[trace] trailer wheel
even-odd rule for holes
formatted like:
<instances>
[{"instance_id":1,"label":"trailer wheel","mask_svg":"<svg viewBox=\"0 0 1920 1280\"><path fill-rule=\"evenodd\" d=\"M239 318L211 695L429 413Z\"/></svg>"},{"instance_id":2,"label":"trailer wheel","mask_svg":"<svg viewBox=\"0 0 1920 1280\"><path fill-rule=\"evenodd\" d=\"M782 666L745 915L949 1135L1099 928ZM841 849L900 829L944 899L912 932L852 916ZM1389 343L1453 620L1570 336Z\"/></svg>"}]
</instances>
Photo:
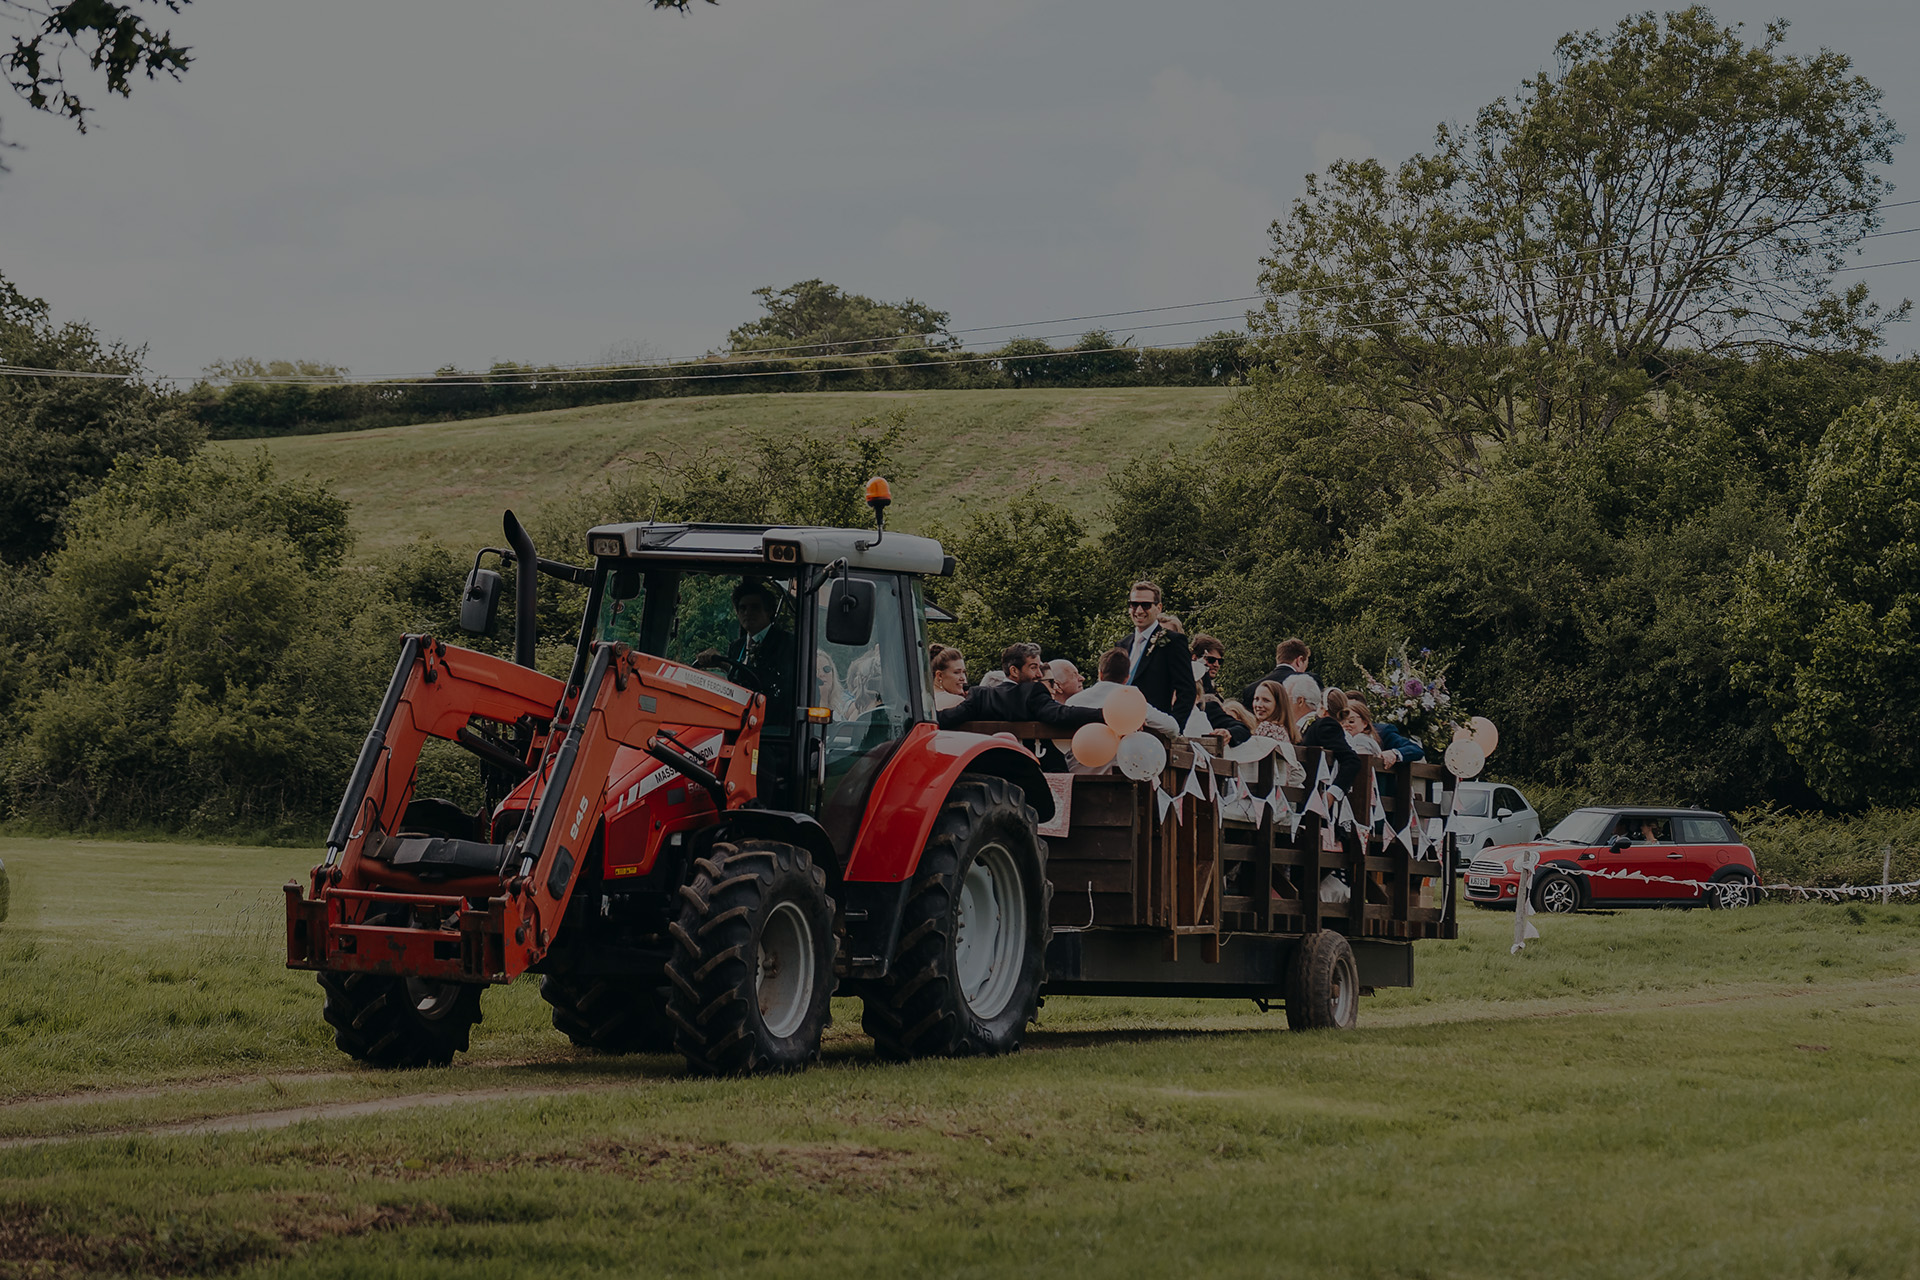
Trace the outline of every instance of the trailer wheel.
<instances>
[{"instance_id":1,"label":"trailer wheel","mask_svg":"<svg viewBox=\"0 0 1920 1280\"><path fill-rule=\"evenodd\" d=\"M471 1027L481 1021L481 985L361 972L323 971L316 976L325 994L323 1017L334 1029L337 1048L354 1058L380 1068L408 1068L448 1065L455 1054L469 1049ZM367 922L375 924L388 917L375 913Z\"/></svg>"},{"instance_id":2,"label":"trailer wheel","mask_svg":"<svg viewBox=\"0 0 1920 1280\"><path fill-rule=\"evenodd\" d=\"M870 984L864 994L863 1026L883 1058L902 1060L930 1056L1004 1053L1017 1050L1038 1007L1049 934L1045 844L1036 835L1037 818L1020 788L998 777L965 774L948 795L921 857L903 915L901 939L886 978Z\"/></svg>"},{"instance_id":3,"label":"trailer wheel","mask_svg":"<svg viewBox=\"0 0 1920 1280\"><path fill-rule=\"evenodd\" d=\"M716 1075L801 1069L817 1058L829 1015L835 963L834 907L825 890L825 877L805 849L771 840L715 844L707 856L697 860L694 880L679 890L685 906L669 929L677 944L665 972L672 985L665 1013L675 1026L674 1045L695 1072Z\"/></svg>"},{"instance_id":4,"label":"trailer wheel","mask_svg":"<svg viewBox=\"0 0 1920 1280\"><path fill-rule=\"evenodd\" d=\"M1323 1029L1350 1029L1356 1025L1360 987L1355 957L1345 937L1326 929L1304 936L1294 949L1286 972L1286 1014L1290 1030Z\"/></svg>"},{"instance_id":5,"label":"trailer wheel","mask_svg":"<svg viewBox=\"0 0 1920 1280\"><path fill-rule=\"evenodd\" d=\"M552 1007L552 1025L579 1047L607 1053L663 1053L673 1051L674 1024L665 1015L666 990L609 977L582 977L571 974L545 974L540 981L540 995Z\"/></svg>"}]
</instances>

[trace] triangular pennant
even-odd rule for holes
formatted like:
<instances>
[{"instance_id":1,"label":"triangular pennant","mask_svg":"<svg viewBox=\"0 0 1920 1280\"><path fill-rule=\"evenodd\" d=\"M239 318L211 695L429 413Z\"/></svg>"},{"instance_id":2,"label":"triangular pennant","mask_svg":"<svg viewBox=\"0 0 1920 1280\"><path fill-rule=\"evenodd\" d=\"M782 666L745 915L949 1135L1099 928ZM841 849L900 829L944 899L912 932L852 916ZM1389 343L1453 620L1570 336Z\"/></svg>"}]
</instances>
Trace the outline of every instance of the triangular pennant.
<instances>
[{"instance_id":1,"label":"triangular pennant","mask_svg":"<svg viewBox=\"0 0 1920 1280\"><path fill-rule=\"evenodd\" d=\"M1405 849L1409 856L1415 859L1419 859L1420 851L1413 833L1414 826L1417 822L1417 818L1410 815L1409 822L1406 828L1398 831L1391 831L1391 840L1398 841Z\"/></svg>"},{"instance_id":2,"label":"triangular pennant","mask_svg":"<svg viewBox=\"0 0 1920 1280\"><path fill-rule=\"evenodd\" d=\"M1389 821L1376 786L1370 789L1370 827L1377 828Z\"/></svg>"},{"instance_id":3,"label":"triangular pennant","mask_svg":"<svg viewBox=\"0 0 1920 1280\"><path fill-rule=\"evenodd\" d=\"M1156 782L1154 789L1158 821L1166 820L1168 809L1173 805L1173 798L1164 789L1160 788Z\"/></svg>"},{"instance_id":4,"label":"triangular pennant","mask_svg":"<svg viewBox=\"0 0 1920 1280\"><path fill-rule=\"evenodd\" d=\"M1196 763L1196 767L1190 770L1186 780L1179 794L1183 796L1191 795L1201 799L1206 799L1206 793L1200 779L1200 770Z\"/></svg>"}]
</instances>

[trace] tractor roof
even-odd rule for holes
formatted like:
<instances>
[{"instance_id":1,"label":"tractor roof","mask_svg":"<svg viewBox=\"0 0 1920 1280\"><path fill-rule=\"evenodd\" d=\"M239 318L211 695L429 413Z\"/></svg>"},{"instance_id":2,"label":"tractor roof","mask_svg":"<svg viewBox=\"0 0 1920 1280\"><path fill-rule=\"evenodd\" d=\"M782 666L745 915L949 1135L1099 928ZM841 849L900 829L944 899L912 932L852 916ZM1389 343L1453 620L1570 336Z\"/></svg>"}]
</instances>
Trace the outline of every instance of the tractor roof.
<instances>
[{"instance_id":1,"label":"tractor roof","mask_svg":"<svg viewBox=\"0 0 1920 1280\"><path fill-rule=\"evenodd\" d=\"M735 524L693 524L650 521L602 525L588 531L588 549L595 556L638 559L719 561L732 563L825 564L844 558L851 567L934 575L951 574L954 563L935 539L889 531L876 541L875 530ZM613 552L613 538L620 540L618 553Z\"/></svg>"}]
</instances>

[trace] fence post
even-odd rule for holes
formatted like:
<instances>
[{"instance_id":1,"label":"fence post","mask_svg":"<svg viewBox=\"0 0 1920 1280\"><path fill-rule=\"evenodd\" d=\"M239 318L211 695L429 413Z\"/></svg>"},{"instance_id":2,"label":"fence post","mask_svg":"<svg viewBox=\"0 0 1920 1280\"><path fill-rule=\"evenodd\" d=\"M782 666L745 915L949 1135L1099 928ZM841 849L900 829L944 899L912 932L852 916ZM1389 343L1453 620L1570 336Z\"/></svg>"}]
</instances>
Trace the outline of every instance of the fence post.
<instances>
[{"instance_id":1,"label":"fence post","mask_svg":"<svg viewBox=\"0 0 1920 1280\"><path fill-rule=\"evenodd\" d=\"M1890 841L1883 846L1883 867L1881 883L1882 887L1882 900L1883 904L1890 901L1891 889L1887 886L1891 885L1891 864L1893 853L1893 847Z\"/></svg>"}]
</instances>

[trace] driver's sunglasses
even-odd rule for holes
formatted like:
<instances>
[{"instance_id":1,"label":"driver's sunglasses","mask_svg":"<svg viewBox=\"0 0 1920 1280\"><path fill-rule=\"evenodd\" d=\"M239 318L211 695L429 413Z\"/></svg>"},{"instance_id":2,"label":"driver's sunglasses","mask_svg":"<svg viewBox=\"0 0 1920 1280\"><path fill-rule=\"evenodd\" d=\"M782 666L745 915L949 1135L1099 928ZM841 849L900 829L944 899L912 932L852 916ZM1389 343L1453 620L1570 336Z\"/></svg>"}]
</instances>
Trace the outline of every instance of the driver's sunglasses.
<instances>
[{"instance_id":1,"label":"driver's sunglasses","mask_svg":"<svg viewBox=\"0 0 1920 1280\"><path fill-rule=\"evenodd\" d=\"M1151 609L1157 602L1149 600L1147 601L1129 601L1127 606L1129 611Z\"/></svg>"}]
</instances>

